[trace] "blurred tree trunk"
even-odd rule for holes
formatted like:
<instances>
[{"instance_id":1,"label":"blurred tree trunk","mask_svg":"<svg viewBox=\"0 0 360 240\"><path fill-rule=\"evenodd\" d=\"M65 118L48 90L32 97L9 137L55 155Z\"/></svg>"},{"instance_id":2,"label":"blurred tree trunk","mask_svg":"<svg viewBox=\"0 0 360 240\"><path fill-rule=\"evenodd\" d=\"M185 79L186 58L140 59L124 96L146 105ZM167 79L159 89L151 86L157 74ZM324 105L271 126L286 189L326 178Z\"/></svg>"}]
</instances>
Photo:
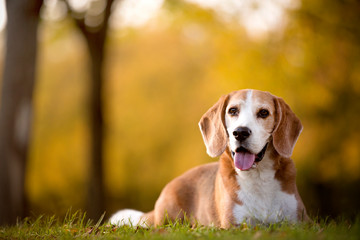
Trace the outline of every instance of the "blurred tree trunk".
<instances>
[{"instance_id":1,"label":"blurred tree trunk","mask_svg":"<svg viewBox=\"0 0 360 240\"><path fill-rule=\"evenodd\" d=\"M91 16L97 21L102 18L103 19L99 25L91 27L85 24L85 16L78 18L74 17L74 20L84 36L86 41L90 56L90 66L89 66L91 75L90 98L90 112L91 138L92 138L90 147L91 151L91 162L89 178L89 191L87 201L87 213L90 218L96 220L105 212L105 198L103 178L103 146L104 130L102 93L103 89L103 70L104 66L105 44L108 27L108 20L110 16L113 0L107 0L105 9L101 14L101 16Z\"/></svg>"},{"instance_id":2,"label":"blurred tree trunk","mask_svg":"<svg viewBox=\"0 0 360 240\"><path fill-rule=\"evenodd\" d=\"M7 16L8 14L6 41L6 51L2 84L0 112L0 225L15 224L17 217L24 218L27 210L24 188L25 172L26 166L33 107L33 93L35 78L37 47L37 29L39 21L39 12L42 4L42 0L7 0L6 4Z\"/></svg>"}]
</instances>

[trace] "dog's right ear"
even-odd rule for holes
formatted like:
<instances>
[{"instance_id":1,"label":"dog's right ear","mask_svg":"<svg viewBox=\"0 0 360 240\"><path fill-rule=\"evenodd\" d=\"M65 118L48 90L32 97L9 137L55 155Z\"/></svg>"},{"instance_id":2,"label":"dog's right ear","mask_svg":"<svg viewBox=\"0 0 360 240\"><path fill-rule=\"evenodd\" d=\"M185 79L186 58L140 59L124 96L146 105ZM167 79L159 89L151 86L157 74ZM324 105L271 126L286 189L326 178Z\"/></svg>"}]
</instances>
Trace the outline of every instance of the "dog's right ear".
<instances>
[{"instance_id":1,"label":"dog's right ear","mask_svg":"<svg viewBox=\"0 0 360 240\"><path fill-rule=\"evenodd\" d=\"M225 150L228 142L228 135L225 126L225 114L227 103L230 95L224 95L219 99L217 103L210 108L202 117L199 123L200 130L209 156L214 157L220 156Z\"/></svg>"}]
</instances>

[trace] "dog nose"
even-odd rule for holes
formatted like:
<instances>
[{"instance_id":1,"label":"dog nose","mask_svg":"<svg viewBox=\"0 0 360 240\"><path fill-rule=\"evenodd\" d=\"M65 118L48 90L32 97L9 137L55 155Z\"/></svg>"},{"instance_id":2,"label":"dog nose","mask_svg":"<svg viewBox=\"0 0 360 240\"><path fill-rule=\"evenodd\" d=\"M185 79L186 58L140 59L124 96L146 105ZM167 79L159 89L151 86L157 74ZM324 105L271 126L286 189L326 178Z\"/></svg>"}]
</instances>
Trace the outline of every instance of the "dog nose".
<instances>
[{"instance_id":1,"label":"dog nose","mask_svg":"<svg viewBox=\"0 0 360 240\"><path fill-rule=\"evenodd\" d=\"M252 132L251 131L248 127L240 127L236 128L233 132L233 136L234 136L236 140L240 141L244 141L245 140L250 136Z\"/></svg>"}]
</instances>

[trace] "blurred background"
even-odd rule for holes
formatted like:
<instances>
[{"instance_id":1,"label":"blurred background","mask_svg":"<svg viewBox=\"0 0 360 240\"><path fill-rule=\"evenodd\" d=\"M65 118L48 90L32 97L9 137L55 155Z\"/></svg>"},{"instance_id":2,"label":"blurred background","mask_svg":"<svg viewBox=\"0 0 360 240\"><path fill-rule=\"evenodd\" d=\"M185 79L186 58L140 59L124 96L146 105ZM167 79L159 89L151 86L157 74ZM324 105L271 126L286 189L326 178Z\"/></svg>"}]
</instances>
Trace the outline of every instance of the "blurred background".
<instances>
[{"instance_id":1,"label":"blurred background","mask_svg":"<svg viewBox=\"0 0 360 240\"><path fill-rule=\"evenodd\" d=\"M69 210L96 208L97 214L106 211L107 217L116 210L127 207L145 211L152 210L161 189L172 179L192 167L217 160L207 156L197 123L202 115L221 95L237 89L252 88L268 91L284 98L303 123L304 129L297 143L292 157L298 169L297 180L299 191L311 216L354 217L360 210L360 2L355 0L330 1L294 0L120 0L116 1L94 0L70 1L46 0L39 5L39 20L37 32L37 62L32 100L33 114L28 143L24 183L26 215L53 214L63 216ZM5 72L6 34L7 17L4 0L0 0L0 77ZM90 188L100 183L99 204L87 205L94 195ZM100 92L99 105L93 102L95 91ZM94 108L99 108L100 120L94 120ZM101 125L99 136L92 130ZM97 161L92 160L94 153L100 155Z\"/></svg>"}]
</instances>

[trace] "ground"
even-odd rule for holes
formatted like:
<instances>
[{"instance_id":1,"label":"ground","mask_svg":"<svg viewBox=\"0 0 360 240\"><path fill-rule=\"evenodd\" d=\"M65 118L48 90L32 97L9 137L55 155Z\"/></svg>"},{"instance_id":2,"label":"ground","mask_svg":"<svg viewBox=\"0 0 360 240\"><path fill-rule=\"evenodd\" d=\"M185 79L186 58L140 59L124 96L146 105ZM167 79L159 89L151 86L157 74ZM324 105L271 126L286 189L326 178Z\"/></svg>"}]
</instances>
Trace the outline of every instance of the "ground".
<instances>
[{"instance_id":1,"label":"ground","mask_svg":"<svg viewBox=\"0 0 360 240\"><path fill-rule=\"evenodd\" d=\"M223 229L211 227L197 226L191 226L187 223L172 223L156 228L145 228L126 226L119 227L106 223L100 224L101 219L96 223L85 220L87 215L77 212L69 215L62 221L55 217L47 217L43 216L32 220L26 219L15 226L9 227L0 227L0 239L71 239L75 238L84 239L166 239L230 239L307 239L337 239L356 240L360 239L360 215L353 221L342 219L336 220L322 219L315 220L313 223L295 225L286 223L263 226L250 227L244 224L237 228Z\"/></svg>"}]
</instances>

